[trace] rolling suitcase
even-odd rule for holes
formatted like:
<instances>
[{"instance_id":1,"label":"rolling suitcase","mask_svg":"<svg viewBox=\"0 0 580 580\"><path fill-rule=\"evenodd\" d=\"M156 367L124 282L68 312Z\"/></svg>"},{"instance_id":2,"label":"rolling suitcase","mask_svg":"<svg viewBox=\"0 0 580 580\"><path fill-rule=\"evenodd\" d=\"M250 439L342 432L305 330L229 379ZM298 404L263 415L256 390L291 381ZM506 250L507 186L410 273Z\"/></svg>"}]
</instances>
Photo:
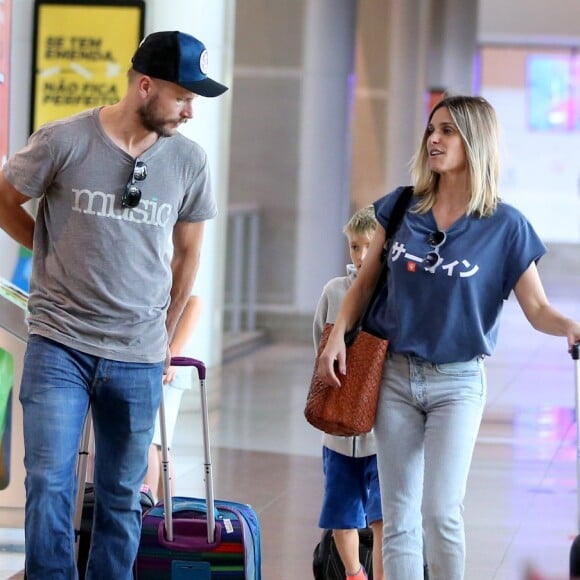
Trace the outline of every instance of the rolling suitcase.
<instances>
[{"instance_id":1,"label":"rolling suitcase","mask_svg":"<svg viewBox=\"0 0 580 580\"><path fill-rule=\"evenodd\" d=\"M580 532L580 426L580 343L576 343L573 347L571 351L572 358L575 364L575 396L576 418L577 440L577 491L579 516L578 525L578 532ZM570 580L580 580L580 535L576 535L571 547L569 564L570 572Z\"/></svg>"},{"instance_id":2,"label":"rolling suitcase","mask_svg":"<svg viewBox=\"0 0 580 580\"><path fill-rule=\"evenodd\" d=\"M161 430L163 486L164 499L144 514L140 544L135 565L135 580L261 580L261 551L259 521L250 505L229 501L214 500L212 470L209 438L208 409L205 383L206 367L201 361L183 357L174 357L171 362L172 366L192 366L196 368L199 376L203 433L205 484L206 498L200 499L170 496L170 479L165 421L165 410L162 396L159 413ZM169 505L172 509L164 509Z\"/></svg>"}]
</instances>

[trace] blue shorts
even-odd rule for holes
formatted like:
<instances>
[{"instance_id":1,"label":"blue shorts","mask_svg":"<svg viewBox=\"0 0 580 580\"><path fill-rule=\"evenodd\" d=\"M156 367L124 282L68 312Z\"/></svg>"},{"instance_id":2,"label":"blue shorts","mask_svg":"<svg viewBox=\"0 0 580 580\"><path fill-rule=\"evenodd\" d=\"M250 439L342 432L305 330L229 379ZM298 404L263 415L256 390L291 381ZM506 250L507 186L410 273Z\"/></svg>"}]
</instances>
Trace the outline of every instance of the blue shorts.
<instances>
[{"instance_id":1,"label":"blue shorts","mask_svg":"<svg viewBox=\"0 0 580 580\"><path fill-rule=\"evenodd\" d=\"M325 529L348 529L363 528L372 523L382 519L379 482L376 455L357 458L343 455L323 446L324 495L321 513L319 521L319 527Z\"/></svg>"}]
</instances>

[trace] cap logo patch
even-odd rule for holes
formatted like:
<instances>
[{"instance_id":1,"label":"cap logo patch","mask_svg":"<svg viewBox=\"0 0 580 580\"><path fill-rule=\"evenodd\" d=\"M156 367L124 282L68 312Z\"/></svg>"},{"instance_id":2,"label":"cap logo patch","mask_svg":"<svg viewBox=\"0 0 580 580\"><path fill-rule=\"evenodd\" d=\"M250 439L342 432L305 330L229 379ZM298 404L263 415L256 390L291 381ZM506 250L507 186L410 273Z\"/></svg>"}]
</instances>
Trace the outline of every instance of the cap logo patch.
<instances>
[{"instance_id":1,"label":"cap logo patch","mask_svg":"<svg viewBox=\"0 0 580 580\"><path fill-rule=\"evenodd\" d=\"M204 49L200 56L200 61L199 63L201 72L206 75L207 75L208 67L208 51Z\"/></svg>"}]
</instances>

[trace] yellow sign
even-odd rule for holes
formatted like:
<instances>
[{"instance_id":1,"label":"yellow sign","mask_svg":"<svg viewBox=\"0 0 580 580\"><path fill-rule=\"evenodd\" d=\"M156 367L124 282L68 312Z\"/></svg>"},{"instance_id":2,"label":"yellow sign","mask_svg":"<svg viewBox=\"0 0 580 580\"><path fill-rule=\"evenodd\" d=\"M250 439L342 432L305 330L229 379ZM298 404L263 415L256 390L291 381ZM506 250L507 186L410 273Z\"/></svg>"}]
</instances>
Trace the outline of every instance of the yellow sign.
<instances>
[{"instance_id":1,"label":"yellow sign","mask_svg":"<svg viewBox=\"0 0 580 580\"><path fill-rule=\"evenodd\" d=\"M33 90L32 127L33 131L46 122L57 120L87 109L117 102L125 92L127 80L126 73L131 65L131 58L142 38L143 12L143 2L118 3L114 5L41 2L36 5L37 33L35 40L35 64Z\"/></svg>"}]
</instances>

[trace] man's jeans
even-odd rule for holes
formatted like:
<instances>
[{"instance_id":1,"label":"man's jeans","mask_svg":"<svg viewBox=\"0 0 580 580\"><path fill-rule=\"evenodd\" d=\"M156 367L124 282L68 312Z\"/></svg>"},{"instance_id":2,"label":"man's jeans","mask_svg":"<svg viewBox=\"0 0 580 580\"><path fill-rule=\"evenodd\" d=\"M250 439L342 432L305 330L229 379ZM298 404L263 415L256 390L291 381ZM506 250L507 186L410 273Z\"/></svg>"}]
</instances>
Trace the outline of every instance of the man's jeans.
<instances>
[{"instance_id":1,"label":"man's jeans","mask_svg":"<svg viewBox=\"0 0 580 580\"><path fill-rule=\"evenodd\" d=\"M75 471L83 425L90 404L92 409L95 440L95 485L96 495L95 518L86 579L129 580L139 541L141 524L140 487L146 472L148 449L152 438L155 415L158 410L163 368L163 362L152 364L119 362L89 355L33 334L28 343L19 398L23 407L26 479L25 536L26 575L28 580L74 580L77 576L74 554L73 520L77 485Z\"/></svg>"},{"instance_id":2,"label":"man's jeans","mask_svg":"<svg viewBox=\"0 0 580 580\"><path fill-rule=\"evenodd\" d=\"M375 428L384 525L383 552L385 575L389 580L422 580L424 559L422 535L424 530L430 580L464 580L465 546L463 515L463 504L470 465L486 399L486 381L482 357L465 362L441 364L433 364L415 356L389 353L382 384Z\"/></svg>"}]
</instances>

